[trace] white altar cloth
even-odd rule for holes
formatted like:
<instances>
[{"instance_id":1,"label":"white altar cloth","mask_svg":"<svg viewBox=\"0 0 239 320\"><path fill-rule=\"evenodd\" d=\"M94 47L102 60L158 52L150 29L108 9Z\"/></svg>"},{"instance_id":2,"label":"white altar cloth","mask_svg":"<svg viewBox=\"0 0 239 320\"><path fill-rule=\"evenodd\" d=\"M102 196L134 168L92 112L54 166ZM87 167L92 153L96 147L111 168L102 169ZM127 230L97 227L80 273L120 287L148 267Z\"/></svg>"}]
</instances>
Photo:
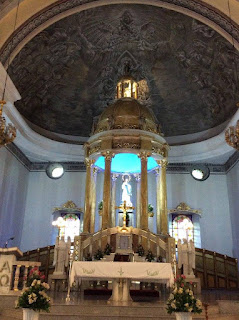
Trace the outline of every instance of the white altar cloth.
<instances>
[{"instance_id":1,"label":"white altar cloth","mask_svg":"<svg viewBox=\"0 0 239 320\"><path fill-rule=\"evenodd\" d=\"M169 286L172 286L174 282L174 278L171 265L170 263L161 263L139 262L112 262L90 261L73 261L70 277L70 284L71 286L76 279L81 280L91 279L100 280L108 280L121 279L138 280L144 282L158 282L165 283Z\"/></svg>"}]
</instances>

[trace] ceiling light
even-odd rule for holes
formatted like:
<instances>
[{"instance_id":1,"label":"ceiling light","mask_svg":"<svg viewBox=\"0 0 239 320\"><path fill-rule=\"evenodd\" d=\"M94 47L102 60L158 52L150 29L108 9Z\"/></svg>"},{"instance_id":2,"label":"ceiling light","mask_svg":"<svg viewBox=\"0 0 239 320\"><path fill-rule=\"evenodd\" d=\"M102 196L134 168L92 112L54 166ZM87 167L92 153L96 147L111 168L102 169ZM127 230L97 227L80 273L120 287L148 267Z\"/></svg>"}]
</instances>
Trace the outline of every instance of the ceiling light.
<instances>
[{"instance_id":1,"label":"ceiling light","mask_svg":"<svg viewBox=\"0 0 239 320\"><path fill-rule=\"evenodd\" d=\"M203 165L197 165L192 168L191 169L191 174L194 179L199 181L203 181L207 179L209 177L210 173L210 172L209 168Z\"/></svg>"},{"instance_id":2,"label":"ceiling light","mask_svg":"<svg viewBox=\"0 0 239 320\"><path fill-rule=\"evenodd\" d=\"M51 163L53 164L49 164L46 169L46 173L49 178L54 179L58 179L62 177L64 173L64 167L59 163Z\"/></svg>"}]
</instances>

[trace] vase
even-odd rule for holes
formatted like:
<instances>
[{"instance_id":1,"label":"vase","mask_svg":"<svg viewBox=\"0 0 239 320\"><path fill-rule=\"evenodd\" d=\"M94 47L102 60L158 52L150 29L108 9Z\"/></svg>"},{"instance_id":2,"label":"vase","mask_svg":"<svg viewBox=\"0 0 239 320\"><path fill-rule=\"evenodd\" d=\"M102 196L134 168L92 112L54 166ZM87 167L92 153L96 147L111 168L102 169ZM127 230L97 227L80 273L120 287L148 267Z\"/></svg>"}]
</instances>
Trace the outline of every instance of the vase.
<instances>
[{"instance_id":1,"label":"vase","mask_svg":"<svg viewBox=\"0 0 239 320\"><path fill-rule=\"evenodd\" d=\"M176 320L192 320L192 313L190 312L176 312L175 314L176 316Z\"/></svg>"},{"instance_id":2,"label":"vase","mask_svg":"<svg viewBox=\"0 0 239 320\"><path fill-rule=\"evenodd\" d=\"M39 318L39 312L37 312L31 309L25 308L23 308L23 320L38 320Z\"/></svg>"}]
</instances>

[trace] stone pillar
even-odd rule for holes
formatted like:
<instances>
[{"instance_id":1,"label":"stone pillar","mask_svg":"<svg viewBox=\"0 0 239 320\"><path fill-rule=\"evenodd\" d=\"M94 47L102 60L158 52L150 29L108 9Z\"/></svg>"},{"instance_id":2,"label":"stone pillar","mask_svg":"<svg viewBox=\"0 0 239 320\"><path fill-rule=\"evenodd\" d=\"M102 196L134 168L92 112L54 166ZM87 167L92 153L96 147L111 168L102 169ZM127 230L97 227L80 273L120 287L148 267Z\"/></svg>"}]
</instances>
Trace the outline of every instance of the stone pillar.
<instances>
[{"instance_id":1,"label":"stone pillar","mask_svg":"<svg viewBox=\"0 0 239 320\"><path fill-rule=\"evenodd\" d=\"M165 235L168 234L168 223L167 204L167 194L166 175L166 168L168 163L166 159L161 160L157 161L160 166L161 166L160 175L160 232Z\"/></svg>"},{"instance_id":2,"label":"stone pillar","mask_svg":"<svg viewBox=\"0 0 239 320\"><path fill-rule=\"evenodd\" d=\"M157 230L157 234L161 233L160 232L160 170L158 167L155 171L156 179L156 218Z\"/></svg>"},{"instance_id":3,"label":"stone pillar","mask_svg":"<svg viewBox=\"0 0 239 320\"><path fill-rule=\"evenodd\" d=\"M96 188L97 174L98 170L95 166L92 171L91 184L91 213L90 228L90 232L93 233L94 233L95 229L95 225L96 203Z\"/></svg>"},{"instance_id":4,"label":"stone pillar","mask_svg":"<svg viewBox=\"0 0 239 320\"><path fill-rule=\"evenodd\" d=\"M111 227L115 227L116 225L116 194L116 182L119 175L117 174L112 174L112 186L111 203L111 218L110 225Z\"/></svg>"},{"instance_id":5,"label":"stone pillar","mask_svg":"<svg viewBox=\"0 0 239 320\"><path fill-rule=\"evenodd\" d=\"M140 196L141 209L140 222L140 227L144 230L148 231L148 191L147 162L147 158L149 155L145 152L141 152L139 156L141 160L141 177Z\"/></svg>"},{"instance_id":6,"label":"stone pillar","mask_svg":"<svg viewBox=\"0 0 239 320\"><path fill-rule=\"evenodd\" d=\"M140 228L140 223L141 207L141 192L140 194L141 185L140 187L141 178L140 174L134 174L135 179L137 184L136 195L137 200L136 201L136 227L139 228Z\"/></svg>"},{"instance_id":7,"label":"stone pillar","mask_svg":"<svg viewBox=\"0 0 239 320\"><path fill-rule=\"evenodd\" d=\"M103 203L102 222L102 230L107 229L110 225L110 218L111 198L111 165L112 157L114 156L111 152L107 152L103 154L102 154L105 158L105 165L104 178L103 197Z\"/></svg>"},{"instance_id":8,"label":"stone pillar","mask_svg":"<svg viewBox=\"0 0 239 320\"><path fill-rule=\"evenodd\" d=\"M93 165L95 161L96 160L91 160L87 158L85 159L86 167L86 178L85 195L85 199L84 216L84 220L83 233L89 233L90 231L91 210L91 181Z\"/></svg>"}]
</instances>

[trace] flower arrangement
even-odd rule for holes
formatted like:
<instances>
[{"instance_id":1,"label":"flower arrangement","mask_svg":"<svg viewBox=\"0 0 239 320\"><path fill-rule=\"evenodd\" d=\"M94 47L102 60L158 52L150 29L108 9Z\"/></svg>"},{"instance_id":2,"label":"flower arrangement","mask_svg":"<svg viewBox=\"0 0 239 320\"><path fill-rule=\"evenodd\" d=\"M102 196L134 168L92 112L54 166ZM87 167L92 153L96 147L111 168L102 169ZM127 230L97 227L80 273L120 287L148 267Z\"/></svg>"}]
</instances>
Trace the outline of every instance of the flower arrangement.
<instances>
[{"instance_id":1,"label":"flower arrangement","mask_svg":"<svg viewBox=\"0 0 239 320\"><path fill-rule=\"evenodd\" d=\"M50 299L46 292L49 288L48 284L42 281L44 278L38 270L37 268L33 268L30 272L28 281L27 282L27 286L22 292L17 301L16 307L19 308L25 308L40 312L41 311L49 312L50 304Z\"/></svg>"},{"instance_id":2,"label":"flower arrangement","mask_svg":"<svg viewBox=\"0 0 239 320\"><path fill-rule=\"evenodd\" d=\"M202 304L200 300L195 298L193 294L193 292L189 287L189 285L185 280L186 277L183 275L179 275L175 280L175 284L172 293L171 293L167 302L167 312L170 314L174 312L184 312L201 313L202 311Z\"/></svg>"},{"instance_id":3,"label":"flower arrangement","mask_svg":"<svg viewBox=\"0 0 239 320\"><path fill-rule=\"evenodd\" d=\"M139 245L137 249L136 253L138 253L138 255L142 257L143 256L144 256L145 251L142 245Z\"/></svg>"},{"instance_id":4,"label":"flower arrangement","mask_svg":"<svg viewBox=\"0 0 239 320\"><path fill-rule=\"evenodd\" d=\"M104 251L105 256L106 255L110 255L112 252L112 248L110 244L108 243L107 243L105 248Z\"/></svg>"},{"instance_id":5,"label":"flower arrangement","mask_svg":"<svg viewBox=\"0 0 239 320\"><path fill-rule=\"evenodd\" d=\"M152 252L153 251L149 250L148 251L146 255L145 260L148 260L146 261L150 262L154 261L155 257Z\"/></svg>"},{"instance_id":6,"label":"flower arrangement","mask_svg":"<svg viewBox=\"0 0 239 320\"><path fill-rule=\"evenodd\" d=\"M98 260L102 259L104 255L102 250L100 249L98 249L94 256L94 259L97 260Z\"/></svg>"}]
</instances>

